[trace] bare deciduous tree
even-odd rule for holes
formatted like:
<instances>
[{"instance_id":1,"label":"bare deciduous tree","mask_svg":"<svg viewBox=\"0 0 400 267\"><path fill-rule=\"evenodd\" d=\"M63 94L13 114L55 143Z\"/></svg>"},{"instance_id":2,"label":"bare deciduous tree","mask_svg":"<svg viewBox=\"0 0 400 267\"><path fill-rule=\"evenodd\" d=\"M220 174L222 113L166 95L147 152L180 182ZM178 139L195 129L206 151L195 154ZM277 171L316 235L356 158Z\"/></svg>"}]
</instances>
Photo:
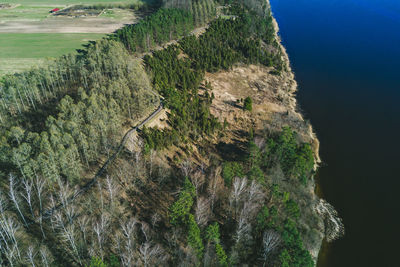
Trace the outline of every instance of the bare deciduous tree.
<instances>
[{"instance_id":1,"label":"bare deciduous tree","mask_svg":"<svg viewBox=\"0 0 400 267\"><path fill-rule=\"evenodd\" d=\"M107 175L106 180L106 185L110 200L110 206L112 207L118 186L111 177Z\"/></svg>"},{"instance_id":2,"label":"bare deciduous tree","mask_svg":"<svg viewBox=\"0 0 400 267\"><path fill-rule=\"evenodd\" d=\"M120 167L120 168L116 170L117 172L117 176L121 183L126 184L130 184L131 174L128 170L130 168L131 168L130 164L126 162L123 162Z\"/></svg>"},{"instance_id":3,"label":"bare deciduous tree","mask_svg":"<svg viewBox=\"0 0 400 267\"><path fill-rule=\"evenodd\" d=\"M170 173L170 171L168 167L166 166L159 165L157 169L158 169L157 176L157 181L159 184L163 184L165 180L169 177Z\"/></svg>"},{"instance_id":4,"label":"bare deciduous tree","mask_svg":"<svg viewBox=\"0 0 400 267\"><path fill-rule=\"evenodd\" d=\"M257 182L253 180L251 184L247 188L245 196L245 202L243 203L243 207L242 209L243 211L249 219L255 217L261 205L262 202L263 204L264 195L261 187Z\"/></svg>"},{"instance_id":5,"label":"bare deciduous tree","mask_svg":"<svg viewBox=\"0 0 400 267\"><path fill-rule=\"evenodd\" d=\"M153 167L154 159L156 155L156 151L152 149L150 150L149 161L149 175L151 176L153 172Z\"/></svg>"},{"instance_id":6,"label":"bare deciduous tree","mask_svg":"<svg viewBox=\"0 0 400 267\"><path fill-rule=\"evenodd\" d=\"M102 185L100 181L97 182L97 183L99 195L100 197L100 205L101 203L100 208L102 212L104 209L104 205L103 194Z\"/></svg>"},{"instance_id":7,"label":"bare deciduous tree","mask_svg":"<svg viewBox=\"0 0 400 267\"><path fill-rule=\"evenodd\" d=\"M157 212L153 214L151 218L151 222L153 229L160 220L161 222L161 217Z\"/></svg>"},{"instance_id":8,"label":"bare deciduous tree","mask_svg":"<svg viewBox=\"0 0 400 267\"><path fill-rule=\"evenodd\" d=\"M59 217L55 216L58 214L55 214L54 215L50 217L50 221L53 232L57 231L56 230L57 222L57 218ZM51 207L54 207L55 205L55 201L53 196L51 194L49 198L49 199ZM39 217L42 218L42 216ZM55 212L57 213L57 211Z\"/></svg>"},{"instance_id":9,"label":"bare deciduous tree","mask_svg":"<svg viewBox=\"0 0 400 267\"><path fill-rule=\"evenodd\" d=\"M195 216L196 222L197 222L199 226L205 226L209 220L211 214L210 201L207 199L203 197L200 197L197 201Z\"/></svg>"},{"instance_id":10,"label":"bare deciduous tree","mask_svg":"<svg viewBox=\"0 0 400 267\"><path fill-rule=\"evenodd\" d=\"M75 208L75 207L72 203L65 206L64 207L64 211L66 216L68 220L68 222L69 224L73 224L74 219L76 215Z\"/></svg>"},{"instance_id":11,"label":"bare deciduous tree","mask_svg":"<svg viewBox=\"0 0 400 267\"><path fill-rule=\"evenodd\" d=\"M27 225L27 223L23 214L20 208L16 190L15 188L16 184L15 178L10 172L9 177L9 196L14 205L22 219L25 225L26 227Z\"/></svg>"},{"instance_id":12,"label":"bare deciduous tree","mask_svg":"<svg viewBox=\"0 0 400 267\"><path fill-rule=\"evenodd\" d=\"M78 217L77 222L78 225L83 238L84 243L87 243L87 239L86 234L88 232L89 218L87 216L83 215Z\"/></svg>"},{"instance_id":13,"label":"bare deciduous tree","mask_svg":"<svg viewBox=\"0 0 400 267\"><path fill-rule=\"evenodd\" d=\"M164 236L164 240L166 240L169 248L173 248L176 247L180 236L181 236L182 229L178 227L173 227L171 231L165 233Z\"/></svg>"},{"instance_id":14,"label":"bare deciduous tree","mask_svg":"<svg viewBox=\"0 0 400 267\"><path fill-rule=\"evenodd\" d=\"M96 239L98 247L98 251L101 258L102 260L104 256L103 248L103 245L105 241L106 235L105 236L108 227L109 225L109 217L107 214L103 213L102 213L100 217L100 219L98 222L97 221L93 227L94 232L96 235Z\"/></svg>"},{"instance_id":15,"label":"bare deciduous tree","mask_svg":"<svg viewBox=\"0 0 400 267\"><path fill-rule=\"evenodd\" d=\"M2 218L0 220L0 250L3 255L5 255L10 264L14 267L14 262L15 258L21 261L21 256L18 242L16 236L17 231L19 227L17 223L13 219L2 214Z\"/></svg>"},{"instance_id":16,"label":"bare deciduous tree","mask_svg":"<svg viewBox=\"0 0 400 267\"><path fill-rule=\"evenodd\" d=\"M7 206L5 197L4 197L2 192L0 190L0 217L1 215L4 220L5 218L5 214L6 208Z\"/></svg>"},{"instance_id":17,"label":"bare deciduous tree","mask_svg":"<svg viewBox=\"0 0 400 267\"><path fill-rule=\"evenodd\" d=\"M264 263L264 267L266 263L269 256L271 252L275 251L280 244L281 242L281 238L279 234L276 231L272 230L268 230L264 232L263 237L263 251L262 256Z\"/></svg>"},{"instance_id":18,"label":"bare deciduous tree","mask_svg":"<svg viewBox=\"0 0 400 267\"><path fill-rule=\"evenodd\" d=\"M242 209L242 211L240 214L238 221L236 233L235 235L236 243L238 243L247 238L250 236L251 236L251 225L248 220L247 211L244 209Z\"/></svg>"},{"instance_id":19,"label":"bare deciduous tree","mask_svg":"<svg viewBox=\"0 0 400 267\"><path fill-rule=\"evenodd\" d=\"M196 171L191 177L191 181L194 186L196 190L196 195L200 194L199 193L199 191L205 182L205 175L200 171Z\"/></svg>"},{"instance_id":20,"label":"bare deciduous tree","mask_svg":"<svg viewBox=\"0 0 400 267\"><path fill-rule=\"evenodd\" d=\"M212 211L214 207L214 206L217 196L218 189L223 183L221 176L220 177L221 171L221 167L217 167L213 173L208 188L209 197Z\"/></svg>"},{"instance_id":21,"label":"bare deciduous tree","mask_svg":"<svg viewBox=\"0 0 400 267\"><path fill-rule=\"evenodd\" d=\"M249 202L258 203L264 198L264 195L261 187L254 179L251 184L248 188L248 200Z\"/></svg>"},{"instance_id":22,"label":"bare deciduous tree","mask_svg":"<svg viewBox=\"0 0 400 267\"><path fill-rule=\"evenodd\" d=\"M43 219L42 215L43 209L43 200L44 194L45 180L36 176L36 177L34 181L34 186L37 197L38 203L39 201L39 222L43 238L45 238L45 236L43 228Z\"/></svg>"},{"instance_id":23,"label":"bare deciduous tree","mask_svg":"<svg viewBox=\"0 0 400 267\"><path fill-rule=\"evenodd\" d=\"M15 266L18 263L15 258L15 254L16 252L15 247L15 246L11 248L13 249L7 250L5 253L4 251L4 255L6 258L11 267Z\"/></svg>"},{"instance_id":24,"label":"bare deciduous tree","mask_svg":"<svg viewBox=\"0 0 400 267\"><path fill-rule=\"evenodd\" d=\"M202 174L205 174L206 166L207 165L203 162L201 162L199 166L199 170L200 170Z\"/></svg>"},{"instance_id":25,"label":"bare deciduous tree","mask_svg":"<svg viewBox=\"0 0 400 267\"><path fill-rule=\"evenodd\" d=\"M81 258L78 248L78 245L76 239L75 225L71 224L67 226L64 226L63 224L62 233L62 237L70 244L72 251L76 258L80 265L81 263L82 265Z\"/></svg>"},{"instance_id":26,"label":"bare deciduous tree","mask_svg":"<svg viewBox=\"0 0 400 267\"><path fill-rule=\"evenodd\" d=\"M141 222L141 230L145 237L147 243L148 242L151 240L151 233L150 228L147 223Z\"/></svg>"},{"instance_id":27,"label":"bare deciduous tree","mask_svg":"<svg viewBox=\"0 0 400 267\"><path fill-rule=\"evenodd\" d=\"M261 137L255 137L254 140L254 142L256 145L260 150L264 148L265 144L265 139Z\"/></svg>"},{"instance_id":28,"label":"bare deciduous tree","mask_svg":"<svg viewBox=\"0 0 400 267\"><path fill-rule=\"evenodd\" d=\"M136 164L140 163L141 157L141 149L140 149L136 151L135 152L135 162Z\"/></svg>"},{"instance_id":29,"label":"bare deciduous tree","mask_svg":"<svg viewBox=\"0 0 400 267\"><path fill-rule=\"evenodd\" d=\"M35 258L36 254L33 247L31 246L29 246L26 253L27 254L26 257L27 260L32 267L33 267L37 266L35 264Z\"/></svg>"},{"instance_id":30,"label":"bare deciduous tree","mask_svg":"<svg viewBox=\"0 0 400 267\"><path fill-rule=\"evenodd\" d=\"M142 260L144 266L157 266L161 259L163 254L163 250L160 245L156 244L157 245L152 245L151 242L145 242L139 249Z\"/></svg>"},{"instance_id":31,"label":"bare deciduous tree","mask_svg":"<svg viewBox=\"0 0 400 267\"><path fill-rule=\"evenodd\" d=\"M32 201L33 193L33 184L29 180L23 179L22 181L24 192L21 194L26 201L28 205L31 215L34 220L35 217L33 211Z\"/></svg>"},{"instance_id":32,"label":"bare deciduous tree","mask_svg":"<svg viewBox=\"0 0 400 267\"><path fill-rule=\"evenodd\" d=\"M49 258L50 258L49 254L45 248L46 247L41 247L39 252L40 252L42 266L49 267L51 262Z\"/></svg>"},{"instance_id":33,"label":"bare deciduous tree","mask_svg":"<svg viewBox=\"0 0 400 267\"><path fill-rule=\"evenodd\" d=\"M235 218L237 216L240 202L243 200L244 192L245 194L247 184L247 180L246 178L242 178L236 177L233 182L232 187L231 193L229 199L231 208L233 209Z\"/></svg>"},{"instance_id":34,"label":"bare deciduous tree","mask_svg":"<svg viewBox=\"0 0 400 267\"><path fill-rule=\"evenodd\" d=\"M61 179L58 179L59 190L57 191L59 201L61 202L64 212L69 222L69 224L72 224L75 216L75 210L74 206L70 203L69 198L69 197L74 195L76 192L76 190L71 189L68 183L65 183L65 184L61 182Z\"/></svg>"},{"instance_id":35,"label":"bare deciduous tree","mask_svg":"<svg viewBox=\"0 0 400 267\"><path fill-rule=\"evenodd\" d=\"M182 173L184 176L185 177L189 177L192 167L191 166L191 161L188 159L187 159L181 163L181 169Z\"/></svg>"},{"instance_id":36,"label":"bare deciduous tree","mask_svg":"<svg viewBox=\"0 0 400 267\"><path fill-rule=\"evenodd\" d=\"M81 257L78 248L78 246L76 238L76 233L74 224L65 224L61 212L56 212L54 216L57 228L62 232L60 234L64 241L68 243L71 248L73 255L77 261L81 264Z\"/></svg>"},{"instance_id":37,"label":"bare deciduous tree","mask_svg":"<svg viewBox=\"0 0 400 267\"><path fill-rule=\"evenodd\" d=\"M135 249L136 241L135 230L135 226L137 223L136 219L132 218L128 222L124 223L121 224L122 236L122 245L119 245L121 249L120 251L121 261L123 265L128 267L132 266L135 260Z\"/></svg>"}]
</instances>

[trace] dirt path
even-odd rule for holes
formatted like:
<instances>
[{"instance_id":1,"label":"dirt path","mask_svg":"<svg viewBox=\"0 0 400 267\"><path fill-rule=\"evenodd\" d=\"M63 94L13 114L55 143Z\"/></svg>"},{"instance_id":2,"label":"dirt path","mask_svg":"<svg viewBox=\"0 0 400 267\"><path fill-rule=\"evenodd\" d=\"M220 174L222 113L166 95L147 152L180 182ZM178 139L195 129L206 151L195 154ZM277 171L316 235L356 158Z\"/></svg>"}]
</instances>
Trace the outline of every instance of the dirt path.
<instances>
[{"instance_id":1,"label":"dirt path","mask_svg":"<svg viewBox=\"0 0 400 267\"><path fill-rule=\"evenodd\" d=\"M126 132L115 152L111 155L95 174L93 178L84 185L77 191L71 196L68 198L67 203L71 203L77 198L85 193L96 183L98 178L103 175L109 165L114 161L125 146L125 145L133 133L135 133L147 123L157 116L158 114L164 110L163 97L160 96L160 104L156 110L140 123ZM44 211L38 219L31 223L36 223L43 219L49 218L58 210L64 206L60 203ZM191 34L195 34L197 36L205 32L208 26L204 26L206 27L197 28L192 31ZM178 42L176 41L172 41L162 47L164 47ZM158 93L153 91L156 95Z\"/></svg>"},{"instance_id":2,"label":"dirt path","mask_svg":"<svg viewBox=\"0 0 400 267\"><path fill-rule=\"evenodd\" d=\"M138 125L132 128L128 131L125 134L116 150L107 160L96 173L93 178L84 185L76 192L68 198L67 203L71 203L77 198L85 193L96 183L98 178L104 174L108 167L117 157L124 147L131 134L135 132L139 129L163 110L164 105L161 98L160 104L157 109ZM43 212L42 215L30 224L41 221L41 219L46 219L51 217L54 213L54 212L65 206L61 203L60 203L48 209Z\"/></svg>"}]
</instances>

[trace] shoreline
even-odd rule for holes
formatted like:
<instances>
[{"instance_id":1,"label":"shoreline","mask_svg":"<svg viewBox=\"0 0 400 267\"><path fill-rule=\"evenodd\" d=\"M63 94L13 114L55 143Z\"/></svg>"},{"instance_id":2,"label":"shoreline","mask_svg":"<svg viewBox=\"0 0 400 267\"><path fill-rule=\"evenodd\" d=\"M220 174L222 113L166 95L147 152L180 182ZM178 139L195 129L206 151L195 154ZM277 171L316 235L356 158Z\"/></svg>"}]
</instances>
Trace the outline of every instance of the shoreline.
<instances>
[{"instance_id":1,"label":"shoreline","mask_svg":"<svg viewBox=\"0 0 400 267\"><path fill-rule=\"evenodd\" d=\"M279 35L279 26L274 16L272 16L275 33L275 37L280 49L282 53L282 58L285 64L286 69L285 72L289 75L290 89L287 96L290 101L289 107L291 108L291 112L300 118L301 121L306 122L303 116L298 110L298 106L297 99L295 94L298 90L298 85L293 70L292 70L289 57L285 47L283 45L281 39ZM315 157L315 161L314 170L317 170L318 166L322 162L319 153L319 147L320 143L310 123L308 123L308 133L307 133L311 140L313 140L313 145Z\"/></svg>"},{"instance_id":2,"label":"shoreline","mask_svg":"<svg viewBox=\"0 0 400 267\"><path fill-rule=\"evenodd\" d=\"M301 121L306 122L303 116L298 109L298 102L296 97L296 93L298 90L298 84L295 78L295 75L291 67L289 56L285 48L279 35L279 25L276 19L273 15L271 6L269 0L266 0L269 6L271 12L275 33L275 37L280 49L282 53L282 60L284 61L286 70L285 71L288 77L290 84L290 89L288 92L288 98L290 101L289 107L291 108L291 112L297 116L298 116ZM320 240L320 244L313 249L309 250L314 260L316 267L319 262L323 261L326 256L329 252L328 251L329 244L326 240L325 233L323 233L324 237ZM320 143L316 134L313 129L311 123L307 123L308 129L307 135L312 141L312 145L314 153L315 159L314 171L317 172L320 164L322 162L320 157L319 152ZM314 198L322 199L323 195L322 190L318 181L318 179L314 174L313 180L314 184L313 186L314 190L312 194ZM326 227L324 224L324 228Z\"/></svg>"}]
</instances>

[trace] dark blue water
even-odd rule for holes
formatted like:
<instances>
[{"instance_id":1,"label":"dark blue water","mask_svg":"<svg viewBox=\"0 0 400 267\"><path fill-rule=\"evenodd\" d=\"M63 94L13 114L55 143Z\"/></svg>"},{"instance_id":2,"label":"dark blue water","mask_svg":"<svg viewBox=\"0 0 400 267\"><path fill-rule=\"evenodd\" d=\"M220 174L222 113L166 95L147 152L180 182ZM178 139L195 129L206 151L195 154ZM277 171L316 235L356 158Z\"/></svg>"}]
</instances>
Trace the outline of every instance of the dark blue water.
<instances>
[{"instance_id":1,"label":"dark blue water","mask_svg":"<svg viewBox=\"0 0 400 267\"><path fill-rule=\"evenodd\" d=\"M302 110L311 121L321 142L321 156L325 164L319 171L319 177L324 197L336 207L346 226L346 236L330 245L326 256L320 259L319 266L324 267L362 266L387 267L400 266L400 67L400 0L271 0L272 10L279 23L283 42L287 49L300 87L298 96Z\"/></svg>"}]
</instances>

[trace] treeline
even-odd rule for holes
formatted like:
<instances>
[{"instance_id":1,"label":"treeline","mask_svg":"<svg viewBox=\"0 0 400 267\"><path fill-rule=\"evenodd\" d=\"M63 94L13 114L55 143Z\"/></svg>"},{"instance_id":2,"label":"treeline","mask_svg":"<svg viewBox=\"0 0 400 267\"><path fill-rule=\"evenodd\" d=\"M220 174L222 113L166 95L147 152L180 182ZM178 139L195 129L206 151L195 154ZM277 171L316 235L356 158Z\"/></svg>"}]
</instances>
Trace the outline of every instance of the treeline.
<instances>
[{"instance_id":1,"label":"treeline","mask_svg":"<svg viewBox=\"0 0 400 267\"><path fill-rule=\"evenodd\" d=\"M100 4L86 5L74 5L70 7L64 9L61 11L69 11L86 9L97 10L110 9L117 8L121 9L142 10L152 8L152 7L157 4L149 2L151 3L146 3L140 2L127 4L119 3Z\"/></svg>"},{"instance_id":2,"label":"treeline","mask_svg":"<svg viewBox=\"0 0 400 267\"><path fill-rule=\"evenodd\" d=\"M270 50L266 49L266 45L274 45L275 41L274 36L274 30L272 24L272 18L269 16L265 18L258 16L252 12L237 5L233 5L228 11L236 17L229 19L220 18L212 22L206 33L197 38L193 36L186 37L179 42L184 52L190 56L195 61L194 66L195 69L204 70L214 72L220 69L229 69L234 63L243 62L251 64L260 63L269 66L274 66L278 72L282 69L282 64L279 53L272 53Z\"/></svg>"},{"instance_id":3,"label":"treeline","mask_svg":"<svg viewBox=\"0 0 400 267\"><path fill-rule=\"evenodd\" d=\"M171 40L176 39L190 32L194 27L193 17L191 13L180 9L169 9L161 8L156 12L141 21L137 24L126 26L116 31L111 37L111 39L117 40L123 43L129 51L136 52L145 52L157 45L161 45Z\"/></svg>"},{"instance_id":4,"label":"treeline","mask_svg":"<svg viewBox=\"0 0 400 267\"><path fill-rule=\"evenodd\" d=\"M15 123L15 119L32 110L37 110L47 102L56 98L60 98L77 85L84 83L87 71L85 71L83 62L77 62L75 56L64 56L41 68L11 75L6 75L1 77L0 84L0 115L1 127L4 128L11 124Z\"/></svg>"},{"instance_id":5,"label":"treeline","mask_svg":"<svg viewBox=\"0 0 400 267\"><path fill-rule=\"evenodd\" d=\"M305 179L311 177L314 161L312 152L308 144L299 143L296 139L296 133L288 127L284 127L282 132L271 136L253 138L250 134L246 156L239 161L233 162L225 162L222 167L222 175L226 186L232 188L232 199L242 198L241 191L244 185L251 183L254 188L252 194L256 194L257 188L269 196L266 200L260 197L257 209L257 213L253 213L254 219L249 219L249 235L246 242L237 246L238 253L237 261L251 263L259 267L258 260L269 266L295 266L310 267L314 265L311 255L304 247L297 222L303 215L297 202L297 196L292 196L290 192L284 190L277 184L272 181L269 177L273 168L281 168L284 173L285 177ZM299 186L302 181L289 179L289 183ZM307 160L303 160L304 156L304 150L307 150ZM243 214L238 211L239 221L246 218L240 218ZM252 209L249 205L245 208ZM257 184L256 188L253 184Z\"/></svg>"},{"instance_id":6,"label":"treeline","mask_svg":"<svg viewBox=\"0 0 400 267\"><path fill-rule=\"evenodd\" d=\"M176 8L183 9L190 12L193 16L194 22L196 26L200 26L206 24L211 20L215 18L216 14L216 3L212 0L164 0L162 5L166 8Z\"/></svg>"},{"instance_id":7,"label":"treeline","mask_svg":"<svg viewBox=\"0 0 400 267\"><path fill-rule=\"evenodd\" d=\"M89 46L84 54L74 57L64 57L48 67L26 73L19 74L22 78L17 75L10 75L3 78L3 94L1 99L3 103L2 116L8 118L6 123L2 124L0 144L1 157L0 162L3 171L14 172L25 178L33 179L37 176L42 176L53 181L60 179L72 182L78 182L83 170L97 161L102 153L108 153L115 145L121 134L122 121L128 118L136 120L148 111L149 107L153 107L157 105L158 98L150 91L151 87L147 76L138 60L132 60L123 45L114 41L102 40ZM59 100L58 104L53 102Z\"/></svg>"},{"instance_id":8,"label":"treeline","mask_svg":"<svg viewBox=\"0 0 400 267\"><path fill-rule=\"evenodd\" d=\"M144 60L149 71L151 71L153 78L153 85L165 99L165 106L170 110L169 119L170 129L161 130L157 129L143 129L143 135L146 139L146 143L149 149L158 149L167 147L173 144L177 145L182 142L186 142L190 138L194 140L204 135L208 135L214 133L220 126L216 118L210 114L209 107L212 101L212 96L206 91L200 95L198 89L204 78L204 72L193 70L191 67L192 64L190 59L179 58L180 50L177 46L173 45L161 51L154 52L152 56L147 55Z\"/></svg>"},{"instance_id":9,"label":"treeline","mask_svg":"<svg viewBox=\"0 0 400 267\"><path fill-rule=\"evenodd\" d=\"M222 4L228 5L235 4L240 4L244 6L248 9L251 10L261 17L266 17L270 15L271 15L271 13L269 1L265 0L219 0L219 3Z\"/></svg>"}]
</instances>

